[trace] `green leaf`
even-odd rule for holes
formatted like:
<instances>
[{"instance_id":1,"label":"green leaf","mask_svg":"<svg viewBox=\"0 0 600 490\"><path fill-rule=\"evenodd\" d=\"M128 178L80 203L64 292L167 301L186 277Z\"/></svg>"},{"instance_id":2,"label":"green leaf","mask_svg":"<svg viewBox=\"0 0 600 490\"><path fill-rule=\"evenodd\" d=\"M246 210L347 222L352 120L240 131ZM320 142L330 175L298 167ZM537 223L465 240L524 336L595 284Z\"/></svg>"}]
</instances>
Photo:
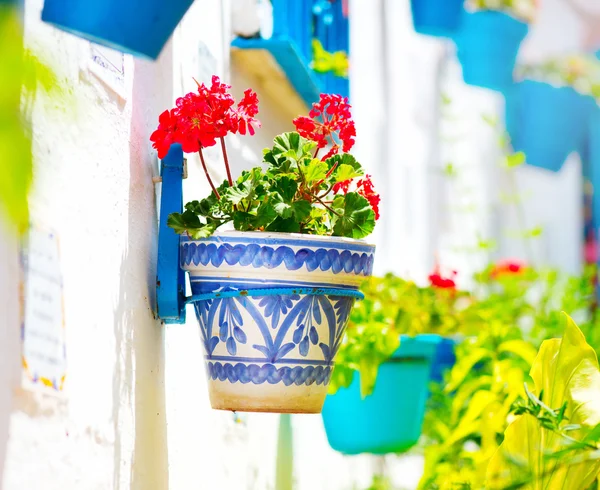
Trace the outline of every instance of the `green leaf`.
<instances>
[{"instance_id":1,"label":"green leaf","mask_svg":"<svg viewBox=\"0 0 600 490\"><path fill-rule=\"evenodd\" d=\"M325 179L328 170L328 166L325 162L318 159L312 159L308 165L302 165L301 167L306 183L308 184Z\"/></svg>"},{"instance_id":2,"label":"green leaf","mask_svg":"<svg viewBox=\"0 0 600 490\"><path fill-rule=\"evenodd\" d=\"M509 340L502 343L498 346L498 353L511 353L516 355L520 357L527 362L528 365L531 366L536 356L537 352L531 343L523 340L516 339L514 340Z\"/></svg>"},{"instance_id":3,"label":"green leaf","mask_svg":"<svg viewBox=\"0 0 600 490\"><path fill-rule=\"evenodd\" d=\"M274 210L277 214L283 218L293 218L299 222L301 222L308 218L311 212L311 206L310 202L303 200L298 200L300 201L295 201L290 204L286 203L282 201L276 202L273 206Z\"/></svg>"},{"instance_id":4,"label":"green leaf","mask_svg":"<svg viewBox=\"0 0 600 490\"><path fill-rule=\"evenodd\" d=\"M174 229L177 234L187 233L191 237L195 239L210 237L214 232L217 226L217 223L202 224L198 216L188 209L183 214L177 213L173 213L168 216L167 223L168 226Z\"/></svg>"},{"instance_id":5,"label":"green leaf","mask_svg":"<svg viewBox=\"0 0 600 490\"><path fill-rule=\"evenodd\" d=\"M271 189L279 195L281 201L290 204L292 201L297 191L298 187L297 182L293 179L289 177L280 177L276 182L276 183Z\"/></svg>"},{"instance_id":6,"label":"green leaf","mask_svg":"<svg viewBox=\"0 0 600 490\"><path fill-rule=\"evenodd\" d=\"M348 165L357 171L361 175L363 175L362 165L349 153L335 154L324 162L328 165L328 169L331 169L335 166Z\"/></svg>"},{"instance_id":7,"label":"green leaf","mask_svg":"<svg viewBox=\"0 0 600 490\"><path fill-rule=\"evenodd\" d=\"M363 175L362 172L356 169L352 166L347 164L340 164L336 169L334 178L335 182L342 182L348 180L350 180Z\"/></svg>"},{"instance_id":8,"label":"green leaf","mask_svg":"<svg viewBox=\"0 0 600 490\"><path fill-rule=\"evenodd\" d=\"M526 159L525 153L521 152L517 152L515 153L507 156L506 159L506 166L509 168L514 168L519 166L525 163Z\"/></svg>"},{"instance_id":9,"label":"green leaf","mask_svg":"<svg viewBox=\"0 0 600 490\"><path fill-rule=\"evenodd\" d=\"M293 218L285 219L278 216L266 229L266 231L280 232L285 233L298 233L300 230L300 223Z\"/></svg>"},{"instance_id":10,"label":"green leaf","mask_svg":"<svg viewBox=\"0 0 600 490\"><path fill-rule=\"evenodd\" d=\"M375 224L375 215L368 201L357 193L353 192L349 192L346 196L337 196L344 201L337 209L342 216L337 216L333 230L333 234L337 236L344 236L359 239L369 235L373 231Z\"/></svg>"}]
</instances>

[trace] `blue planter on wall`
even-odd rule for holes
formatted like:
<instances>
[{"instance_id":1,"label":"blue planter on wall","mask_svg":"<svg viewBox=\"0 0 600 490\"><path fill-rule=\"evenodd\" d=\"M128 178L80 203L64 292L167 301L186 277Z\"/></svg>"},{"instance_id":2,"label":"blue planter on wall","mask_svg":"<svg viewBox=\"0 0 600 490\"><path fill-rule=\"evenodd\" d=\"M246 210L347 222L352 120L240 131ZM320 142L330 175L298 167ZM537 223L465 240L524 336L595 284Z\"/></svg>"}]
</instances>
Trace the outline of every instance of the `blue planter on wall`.
<instances>
[{"instance_id":1,"label":"blue planter on wall","mask_svg":"<svg viewBox=\"0 0 600 490\"><path fill-rule=\"evenodd\" d=\"M374 392L363 400L360 395L359 377L356 375L350 387L339 389L336 394L327 396L322 412L324 424L328 440L332 448L345 454L356 454L365 453L380 454L404 452L414 445L420 437L428 391L432 361L441 337L427 334L417 336L413 338L402 336L400 346L389 361L380 366Z\"/></svg>"},{"instance_id":2,"label":"blue planter on wall","mask_svg":"<svg viewBox=\"0 0 600 490\"><path fill-rule=\"evenodd\" d=\"M97 43L122 51L136 55L156 59L176 27L193 2L192 0L127 0L46 0L42 14L42 20L70 33Z\"/></svg>"},{"instance_id":3,"label":"blue planter on wall","mask_svg":"<svg viewBox=\"0 0 600 490\"><path fill-rule=\"evenodd\" d=\"M513 84L513 71L520 45L528 31L528 25L504 13L497 11L479 11L471 13L463 10L461 27L455 38L458 58L462 66L464 82L468 84L502 92Z\"/></svg>"},{"instance_id":4,"label":"blue planter on wall","mask_svg":"<svg viewBox=\"0 0 600 490\"><path fill-rule=\"evenodd\" d=\"M590 113L595 104L592 98L580 94L570 87L555 87L547 83L529 80L525 80L516 85L506 96L506 127L511 139L514 151L523 151L526 155L528 164L556 172L560 169L570 153L575 151L583 152L585 147L587 126Z\"/></svg>"},{"instance_id":5,"label":"blue planter on wall","mask_svg":"<svg viewBox=\"0 0 600 490\"><path fill-rule=\"evenodd\" d=\"M437 37L450 37L455 34L460 24L464 0L411 0L412 16L414 28L417 33Z\"/></svg>"}]
</instances>

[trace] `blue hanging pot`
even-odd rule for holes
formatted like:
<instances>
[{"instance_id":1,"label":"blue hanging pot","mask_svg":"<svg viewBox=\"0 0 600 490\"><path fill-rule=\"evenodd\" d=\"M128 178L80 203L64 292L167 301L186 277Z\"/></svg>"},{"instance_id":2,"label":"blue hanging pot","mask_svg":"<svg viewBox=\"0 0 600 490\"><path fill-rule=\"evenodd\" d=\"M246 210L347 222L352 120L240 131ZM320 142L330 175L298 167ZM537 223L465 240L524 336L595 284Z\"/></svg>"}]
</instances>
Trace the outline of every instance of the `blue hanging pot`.
<instances>
[{"instance_id":1,"label":"blue hanging pot","mask_svg":"<svg viewBox=\"0 0 600 490\"><path fill-rule=\"evenodd\" d=\"M437 37L452 37L456 32L460 25L462 11L464 0L411 0L412 16L414 28L417 33Z\"/></svg>"},{"instance_id":2,"label":"blue hanging pot","mask_svg":"<svg viewBox=\"0 0 600 490\"><path fill-rule=\"evenodd\" d=\"M341 388L333 395L327 395L322 414L328 441L332 448L345 454L356 454L365 453L380 454L404 452L417 443L420 436L425 411L432 360L435 356L440 337L436 335L424 334L412 338L402 335L400 347L389 360L380 366L374 390L371 395L361 400L359 375L355 375L352 384L347 388Z\"/></svg>"},{"instance_id":3,"label":"blue hanging pot","mask_svg":"<svg viewBox=\"0 0 600 490\"><path fill-rule=\"evenodd\" d=\"M468 12L463 10L461 27L455 38L458 58L462 66L464 82L468 84L502 92L513 84L513 72L520 45L528 31L528 25L502 12L489 10L473 12Z\"/></svg>"},{"instance_id":4,"label":"blue hanging pot","mask_svg":"<svg viewBox=\"0 0 600 490\"><path fill-rule=\"evenodd\" d=\"M556 172L559 171L569 154L575 151L583 152L585 147L587 126L590 112L596 104L592 98L579 93L570 87L555 87L547 83L530 80L524 80L516 85L512 90L506 93L506 128L515 151L525 152L528 164Z\"/></svg>"},{"instance_id":5,"label":"blue hanging pot","mask_svg":"<svg viewBox=\"0 0 600 490\"><path fill-rule=\"evenodd\" d=\"M42 14L42 20L66 31L88 40L131 54L156 59L169 38L194 0L192 0L127 0L46 0Z\"/></svg>"}]
</instances>

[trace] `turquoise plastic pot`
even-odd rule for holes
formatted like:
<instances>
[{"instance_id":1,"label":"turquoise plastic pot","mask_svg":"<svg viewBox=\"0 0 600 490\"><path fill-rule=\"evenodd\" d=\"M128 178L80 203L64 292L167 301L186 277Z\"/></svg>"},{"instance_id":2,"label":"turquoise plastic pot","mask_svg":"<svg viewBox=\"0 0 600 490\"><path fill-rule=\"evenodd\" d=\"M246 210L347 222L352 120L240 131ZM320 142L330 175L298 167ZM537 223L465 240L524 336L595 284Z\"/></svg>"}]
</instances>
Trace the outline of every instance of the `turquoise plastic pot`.
<instances>
[{"instance_id":1,"label":"turquoise plastic pot","mask_svg":"<svg viewBox=\"0 0 600 490\"><path fill-rule=\"evenodd\" d=\"M417 33L437 37L450 37L454 35L459 27L462 13L464 0L411 0L412 15L414 28Z\"/></svg>"},{"instance_id":2,"label":"turquoise plastic pot","mask_svg":"<svg viewBox=\"0 0 600 490\"><path fill-rule=\"evenodd\" d=\"M569 87L555 87L546 83L530 80L525 80L506 93L506 127L511 139L513 150L526 153L528 164L556 172L560 170L568 155L575 151L584 153L589 116L596 103L592 98L581 94Z\"/></svg>"},{"instance_id":3,"label":"turquoise plastic pot","mask_svg":"<svg viewBox=\"0 0 600 490\"><path fill-rule=\"evenodd\" d=\"M328 440L332 448L345 454L356 454L365 453L380 454L404 452L416 444L420 436L425 410L432 362L441 339L438 335L424 334L413 338L402 336L400 346L389 361L380 366L374 392L363 400L360 395L359 378L357 374L349 388L338 390L335 395L327 395L323 409L322 415Z\"/></svg>"},{"instance_id":4,"label":"turquoise plastic pot","mask_svg":"<svg viewBox=\"0 0 600 490\"><path fill-rule=\"evenodd\" d=\"M528 31L528 25L504 13L497 11L485 11L469 12L463 11L461 27L455 38L457 49L457 55L463 70L463 79L467 84L499 91L503 91L513 85L513 71L520 45Z\"/></svg>"}]
</instances>

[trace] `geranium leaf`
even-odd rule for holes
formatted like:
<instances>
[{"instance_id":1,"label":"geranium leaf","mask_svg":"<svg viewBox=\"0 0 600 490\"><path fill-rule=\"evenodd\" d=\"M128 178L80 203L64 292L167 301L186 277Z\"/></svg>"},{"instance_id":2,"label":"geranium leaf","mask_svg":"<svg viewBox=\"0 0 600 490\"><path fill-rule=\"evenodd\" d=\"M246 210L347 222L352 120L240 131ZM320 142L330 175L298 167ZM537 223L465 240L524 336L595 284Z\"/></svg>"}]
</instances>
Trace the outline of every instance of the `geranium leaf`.
<instances>
[{"instance_id":1,"label":"geranium leaf","mask_svg":"<svg viewBox=\"0 0 600 490\"><path fill-rule=\"evenodd\" d=\"M335 224L333 229L334 235L350 237L357 239L362 238L368 235L373 231L375 224L375 215L368 201L357 193L349 192L346 196L340 196L344 201L337 207L341 212L341 216L337 216Z\"/></svg>"},{"instance_id":2,"label":"geranium leaf","mask_svg":"<svg viewBox=\"0 0 600 490\"><path fill-rule=\"evenodd\" d=\"M308 165L302 165L302 172L307 183L310 184L313 182L318 181L325 179L328 170L328 166L325 162L318 159L312 159Z\"/></svg>"},{"instance_id":3,"label":"geranium leaf","mask_svg":"<svg viewBox=\"0 0 600 490\"><path fill-rule=\"evenodd\" d=\"M341 182L355 178L363 175L363 173L352 166L347 164L341 164L336 169L334 178L335 182Z\"/></svg>"}]
</instances>

